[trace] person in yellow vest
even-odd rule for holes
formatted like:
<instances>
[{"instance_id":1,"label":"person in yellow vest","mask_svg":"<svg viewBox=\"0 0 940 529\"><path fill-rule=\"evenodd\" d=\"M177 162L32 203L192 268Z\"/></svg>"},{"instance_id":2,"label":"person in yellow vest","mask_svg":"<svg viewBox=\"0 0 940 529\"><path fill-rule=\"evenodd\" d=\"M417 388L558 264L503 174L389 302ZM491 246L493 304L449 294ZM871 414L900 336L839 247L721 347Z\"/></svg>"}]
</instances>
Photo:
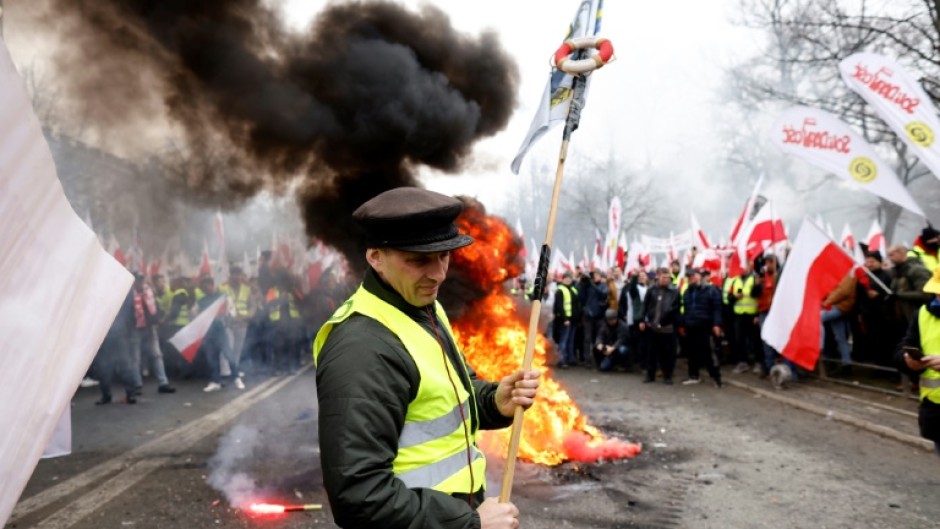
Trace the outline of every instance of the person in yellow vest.
<instances>
[{"instance_id":1,"label":"person in yellow vest","mask_svg":"<svg viewBox=\"0 0 940 529\"><path fill-rule=\"evenodd\" d=\"M738 356L732 360L737 363L733 373L743 373L750 369L749 363L756 367L756 372L760 373L763 355L758 313L758 300L762 286L754 274L752 262L747 261L745 265L745 273L735 278L731 286L730 296L734 298L734 304L733 309L735 321L735 328L734 333L737 344L732 353Z\"/></svg>"},{"instance_id":2,"label":"person in yellow vest","mask_svg":"<svg viewBox=\"0 0 940 529\"><path fill-rule=\"evenodd\" d=\"M247 279L241 267L232 265L228 281L221 286L220 290L229 300L227 324L232 333L233 341L233 355L240 366L247 327L253 313L254 305L251 288L247 283Z\"/></svg>"},{"instance_id":3,"label":"person in yellow vest","mask_svg":"<svg viewBox=\"0 0 940 529\"><path fill-rule=\"evenodd\" d=\"M272 277L274 286L268 290L265 299L265 307L268 317L268 346L271 352L269 357L276 376L282 372L290 374L296 372L300 365L301 348L308 350L309 344L302 346L305 336L303 323L299 309L299 302L303 299L298 280L286 270L279 268L273 271Z\"/></svg>"},{"instance_id":4,"label":"person in yellow vest","mask_svg":"<svg viewBox=\"0 0 940 529\"><path fill-rule=\"evenodd\" d=\"M915 241L907 256L919 259L926 269L932 273L936 270L940 261L938 258L938 251L940 251L940 231L929 225L922 230L920 235Z\"/></svg>"},{"instance_id":5,"label":"person in yellow vest","mask_svg":"<svg viewBox=\"0 0 940 529\"><path fill-rule=\"evenodd\" d=\"M167 341L181 329L191 321L190 308L192 304L191 296L187 288L187 280L182 277L175 277L171 280L169 291L172 295L169 304L169 308L161 318L161 326ZM180 353L170 342L165 341L166 348L162 350L167 373L171 377L177 377L190 374L191 370L189 363L184 359Z\"/></svg>"},{"instance_id":6,"label":"person in yellow vest","mask_svg":"<svg viewBox=\"0 0 940 529\"><path fill-rule=\"evenodd\" d=\"M932 277L923 287L923 291L934 295L933 299L919 309L900 345L897 355L899 360L903 360L902 365L919 377L919 389L920 399L919 420L920 432L923 437L934 441L936 451L940 456L940 268L935 268Z\"/></svg>"},{"instance_id":7,"label":"person in yellow vest","mask_svg":"<svg viewBox=\"0 0 940 529\"><path fill-rule=\"evenodd\" d=\"M577 364L574 346L574 340L576 332L576 323L581 319L581 311L579 293L578 289L573 285L573 277L571 273L566 271L557 287L553 304L553 314L557 328L558 336L557 343L559 354L559 361L557 365L560 368L566 368Z\"/></svg>"},{"instance_id":8,"label":"person in yellow vest","mask_svg":"<svg viewBox=\"0 0 940 529\"><path fill-rule=\"evenodd\" d=\"M355 210L354 217L364 229L367 267L362 285L319 330L314 345L319 412L319 436L324 483L336 524L347 529L399 527L510 529L518 526L518 510L510 503L498 503L495 498L484 498L485 458L476 443L476 431L510 426L516 406L531 407L539 383L537 371L517 372L502 379L498 384L479 380L458 349L445 313L436 298L447 273L451 252L472 243L473 239L458 232L454 220L463 208L459 200L419 188L396 188L376 196Z\"/></svg>"}]
</instances>

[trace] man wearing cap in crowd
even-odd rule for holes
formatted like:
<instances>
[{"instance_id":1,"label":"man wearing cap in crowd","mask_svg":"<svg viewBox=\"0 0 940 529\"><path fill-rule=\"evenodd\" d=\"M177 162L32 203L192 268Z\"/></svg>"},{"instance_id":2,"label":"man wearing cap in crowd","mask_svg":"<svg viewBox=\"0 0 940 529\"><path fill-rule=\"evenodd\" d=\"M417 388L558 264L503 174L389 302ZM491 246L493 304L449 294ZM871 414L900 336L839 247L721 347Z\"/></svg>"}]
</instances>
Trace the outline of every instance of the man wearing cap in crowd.
<instances>
[{"instance_id":1,"label":"man wearing cap in crowd","mask_svg":"<svg viewBox=\"0 0 940 529\"><path fill-rule=\"evenodd\" d=\"M940 259L938 259L938 251L940 251L940 231L929 225L922 230L920 235L915 241L912 248L908 253L908 256L919 259L924 266L929 272L934 272L940 263Z\"/></svg>"},{"instance_id":2,"label":"man wearing cap in crowd","mask_svg":"<svg viewBox=\"0 0 940 529\"><path fill-rule=\"evenodd\" d=\"M557 323L559 360L558 367L565 368L578 364L574 346L577 322L581 319L581 311L579 291L573 284L573 275L567 271L563 274L561 282L557 287L553 304L553 315Z\"/></svg>"},{"instance_id":3,"label":"man wearing cap in crowd","mask_svg":"<svg viewBox=\"0 0 940 529\"><path fill-rule=\"evenodd\" d=\"M367 270L362 285L321 328L314 343L319 411L319 437L324 482L336 523L345 528L518 528L518 510L510 503L498 503L493 497L484 499L485 459L475 442L476 430L510 426L515 406L531 407L539 383L537 371L517 372L494 384L478 379L455 344L446 315L436 298L448 269L451 252L474 242L471 237L459 233L454 222L463 207L459 200L419 188L396 188L374 197L355 210L354 217L365 230Z\"/></svg>"},{"instance_id":4,"label":"man wearing cap in crowd","mask_svg":"<svg viewBox=\"0 0 940 529\"><path fill-rule=\"evenodd\" d=\"M924 292L934 295L933 299L920 308L898 350L897 357L901 362L902 368L906 367L915 375L919 375L919 392L920 396L919 423L921 435L935 442L935 448L940 456L940 426L940 266L934 270L932 277L923 288Z\"/></svg>"}]
</instances>

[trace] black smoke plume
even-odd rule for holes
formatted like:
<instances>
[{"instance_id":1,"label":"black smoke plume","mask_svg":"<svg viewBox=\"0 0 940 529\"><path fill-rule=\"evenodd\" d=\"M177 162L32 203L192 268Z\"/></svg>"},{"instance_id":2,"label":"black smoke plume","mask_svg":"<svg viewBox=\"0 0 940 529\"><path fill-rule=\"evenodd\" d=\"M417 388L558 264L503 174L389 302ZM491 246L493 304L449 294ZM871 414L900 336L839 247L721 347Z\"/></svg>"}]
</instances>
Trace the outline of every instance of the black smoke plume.
<instances>
[{"instance_id":1,"label":"black smoke plume","mask_svg":"<svg viewBox=\"0 0 940 529\"><path fill-rule=\"evenodd\" d=\"M81 102L83 115L97 126L130 129L144 125L159 113L167 115L181 137L167 166L192 199L211 205L236 206L265 187L283 190L300 176L299 198L308 234L318 236L345 252L354 264L362 263L356 228L350 221L350 212L370 197L395 186L416 185L415 169L422 164L445 172L458 172L476 140L494 134L505 126L513 109L518 75L514 64L491 31L475 37L456 32L444 12L428 5L417 14L393 3L381 1L350 2L326 6L303 35L286 31L277 13L260 0L54 0L55 19L71 43L57 62L64 81Z\"/></svg>"}]
</instances>

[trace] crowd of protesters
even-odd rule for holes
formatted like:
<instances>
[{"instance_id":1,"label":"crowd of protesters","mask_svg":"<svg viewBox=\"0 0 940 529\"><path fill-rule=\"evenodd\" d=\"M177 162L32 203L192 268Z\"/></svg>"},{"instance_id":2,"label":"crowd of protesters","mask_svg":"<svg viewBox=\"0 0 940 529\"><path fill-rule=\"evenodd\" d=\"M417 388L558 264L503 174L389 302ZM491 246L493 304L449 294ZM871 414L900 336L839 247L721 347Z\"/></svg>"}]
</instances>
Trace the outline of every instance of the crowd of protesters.
<instances>
[{"instance_id":1,"label":"crowd of protesters","mask_svg":"<svg viewBox=\"0 0 940 529\"><path fill-rule=\"evenodd\" d=\"M321 275L318 283L311 288L302 288L300 276L272 262L271 251L261 252L256 268L257 274L249 277L240 266L230 266L227 280L220 284L209 274L194 277L176 272L169 280L162 274L146 275L134 272L134 283L109 330L82 385L99 387L102 396L95 404L109 404L113 401L112 386L116 384L124 387L124 403L134 404L142 393L144 376L153 376L157 383L157 394L171 394L177 392L170 380L198 378L207 381L203 391L214 392L229 384L239 390L245 389L245 377L276 376L295 373L308 358L312 338L318 327L348 294L335 269ZM185 355L169 341L177 333L224 296L224 307L212 321L193 354Z\"/></svg>"},{"instance_id":2,"label":"crowd of protesters","mask_svg":"<svg viewBox=\"0 0 940 529\"><path fill-rule=\"evenodd\" d=\"M547 294L549 306L553 307L549 333L557 345L559 369L579 365L602 370L637 370L645 375L644 382L654 382L659 376L665 384L672 384L677 357L684 356L688 361L688 373L682 384L700 384L700 373L704 368L716 386L721 387L720 365L728 365L734 373L753 372L763 378L781 376L798 380L801 372L761 339L761 329L772 306L774 294L783 266L776 255L765 254L744 265L743 274L722 277L705 269L685 268L677 259L667 268L629 270L625 275L621 268L584 270L580 267L560 275ZM922 289L938 266L939 232L928 225L909 248L900 244L888 247L886 259L882 252L864 250L864 268L851 271L826 297L821 307L822 364L830 366L830 374L849 375L856 364L875 366L875 372L896 378L897 390L903 389L897 369L909 375L915 393L917 378L897 362L896 348L921 307L933 298Z\"/></svg>"}]
</instances>

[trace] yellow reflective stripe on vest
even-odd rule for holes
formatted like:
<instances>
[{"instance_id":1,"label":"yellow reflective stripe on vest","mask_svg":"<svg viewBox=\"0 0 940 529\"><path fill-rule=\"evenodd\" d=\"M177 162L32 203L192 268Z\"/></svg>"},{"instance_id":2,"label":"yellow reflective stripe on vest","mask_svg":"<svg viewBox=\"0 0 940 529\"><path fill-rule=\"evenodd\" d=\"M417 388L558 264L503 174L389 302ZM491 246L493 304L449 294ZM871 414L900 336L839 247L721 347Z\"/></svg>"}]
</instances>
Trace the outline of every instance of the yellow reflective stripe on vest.
<instances>
[{"instance_id":1,"label":"yellow reflective stripe on vest","mask_svg":"<svg viewBox=\"0 0 940 529\"><path fill-rule=\"evenodd\" d=\"M740 287L744 296L735 302L734 309L734 313L738 315L753 315L757 314L757 299L751 296L755 281L753 275L749 275L745 282L739 277L735 279L731 291L736 293Z\"/></svg>"},{"instance_id":2,"label":"yellow reflective stripe on vest","mask_svg":"<svg viewBox=\"0 0 940 529\"><path fill-rule=\"evenodd\" d=\"M430 488L447 493L471 493L471 484L478 489L485 486L485 460L476 447L471 415L475 410L475 395L467 390L460 381L451 379L450 360L446 357L435 337L417 322L401 311L361 287L334 314L320 329L314 342L314 360L316 364L333 328L357 313L377 321L394 333L414 360L419 373L419 387L415 398L408 406L396 456L392 463L392 472L412 487ZM436 312L448 337L453 340L449 322L439 304L435 304ZM467 465L467 449L465 430L470 434L471 465ZM469 373L465 362L460 362L459 370L469 379ZM461 405L466 413L461 421Z\"/></svg>"},{"instance_id":3,"label":"yellow reflective stripe on vest","mask_svg":"<svg viewBox=\"0 0 940 529\"><path fill-rule=\"evenodd\" d=\"M940 356L940 319L930 314L926 306L921 306L918 316L918 320L921 348L925 356ZM927 399L940 405L940 372L933 369L926 369L920 376L920 400Z\"/></svg>"},{"instance_id":4,"label":"yellow reflective stripe on vest","mask_svg":"<svg viewBox=\"0 0 940 529\"><path fill-rule=\"evenodd\" d=\"M404 482L408 488L435 488L436 484L444 482L467 467L467 454L464 449L455 454L431 464L420 467L409 471L396 474L397 478ZM476 447L472 447L473 454L472 459L474 463L479 460L483 460L484 456Z\"/></svg>"},{"instance_id":5,"label":"yellow reflective stripe on vest","mask_svg":"<svg viewBox=\"0 0 940 529\"><path fill-rule=\"evenodd\" d=\"M405 448L429 442L451 433L461 426L464 418L469 417L470 411L468 402L466 400L459 406L455 406L452 411L440 417L424 421L406 422L399 437L399 448Z\"/></svg>"}]
</instances>

